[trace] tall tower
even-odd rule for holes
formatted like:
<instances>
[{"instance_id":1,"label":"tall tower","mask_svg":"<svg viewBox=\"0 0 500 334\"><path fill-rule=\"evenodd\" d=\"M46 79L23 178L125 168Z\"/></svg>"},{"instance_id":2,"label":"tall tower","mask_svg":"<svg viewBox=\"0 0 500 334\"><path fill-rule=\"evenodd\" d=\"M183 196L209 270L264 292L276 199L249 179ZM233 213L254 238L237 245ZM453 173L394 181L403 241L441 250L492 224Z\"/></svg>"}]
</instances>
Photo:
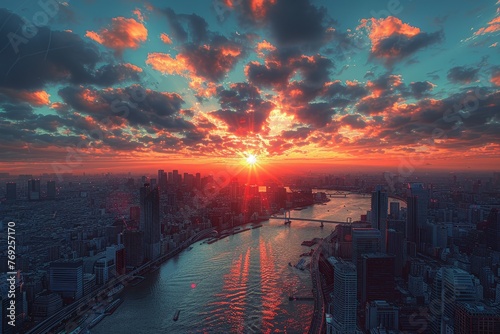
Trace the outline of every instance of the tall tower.
<instances>
[{"instance_id":1,"label":"tall tower","mask_svg":"<svg viewBox=\"0 0 500 334\"><path fill-rule=\"evenodd\" d=\"M151 260L156 259L160 254L160 242L161 236L159 194L158 187L152 188L149 183L145 183L140 189L140 230L144 232L144 255L146 259Z\"/></svg>"},{"instance_id":2,"label":"tall tower","mask_svg":"<svg viewBox=\"0 0 500 334\"><path fill-rule=\"evenodd\" d=\"M40 180L38 179L31 179L29 180L28 181L28 196L29 200L40 200Z\"/></svg>"},{"instance_id":3,"label":"tall tower","mask_svg":"<svg viewBox=\"0 0 500 334\"><path fill-rule=\"evenodd\" d=\"M167 178L165 173L164 170L158 170L158 176L157 181L158 179L158 185L160 189L162 192L165 191L167 182Z\"/></svg>"},{"instance_id":4,"label":"tall tower","mask_svg":"<svg viewBox=\"0 0 500 334\"><path fill-rule=\"evenodd\" d=\"M375 190L372 194L371 199L371 223L373 228L378 229L381 233L381 251L386 253L386 232L387 228L388 206L388 196L387 192L383 191L382 186L378 185Z\"/></svg>"},{"instance_id":5,"label":"tall tower","mask_svg":"<svg viewBox=\"0 0 500 334\"><path fill-rule=\"evenodd\" d=\"M413 218L415 221L416 228L415 241L418 251L423 251L424 247L423 245L426 241L424 237L424 231L427 220L427 216L429 197L429 191L425 189L423 183L410 183L409 187L411 195L415 204L414 207ZM408 203L408 216L410 216L410 203Z\"/></svg>"},{"instance_id":6,"label":"tall tower","mask_svg":"<svg viewBox=\"0 0 500 334\"><path fill-rule=\"evenodd\" d=\"M6 185L6 197L7 201L11 202L15 202L17 197L17 190L16 183L12 182L8 182Z\"/></svg>"},{"instance_id":7,"label":"tall tower","mask_svg":"<svg viewBox=\"0 0 500 334\"><path fill-rule=\"evenodd\" d=\"M47 199L55 199L56 195L56 186L55 181L47 181Z\"/></svg>"},{"instance_id":8,"label":"tall tower","mask_svg":"<svg viewBox=\"0 0 500 334\"><path fill-rule=\"evenodd\" d=\"M357 277L356 268L352 263L339 261L334 266L334 298L335 302L333 310L334 333L339 333L352 334L356 333L357 327L357 316L356 312L357 304Z\"/></svg>"}]
</instances>

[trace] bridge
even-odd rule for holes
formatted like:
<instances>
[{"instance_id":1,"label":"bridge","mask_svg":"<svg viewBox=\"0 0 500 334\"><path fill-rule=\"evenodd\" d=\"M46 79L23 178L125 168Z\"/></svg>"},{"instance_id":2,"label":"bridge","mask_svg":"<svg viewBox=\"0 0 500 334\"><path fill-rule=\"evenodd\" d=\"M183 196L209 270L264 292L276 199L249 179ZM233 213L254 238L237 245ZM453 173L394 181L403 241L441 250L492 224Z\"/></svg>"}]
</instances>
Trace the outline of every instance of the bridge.
<instances>
[{"instance_id":1,"label":"bridge","mask_svg":"<svg viewBox=\"0 0 500 334\"><path fill-rule=\"evenodd\" d=\"M337 224L342 224L347 222L348 223L352 222L352 218L348 217L346 221L337 221L321 219L300 218L296 217L289 217L291 216L285 217L275 217L271 216L269 217L259 217L262 219L267 219L272 220L270 219L284 220L285 222L294 221L299 221L314 222L324 224L322 223Z\"/></svg>"}]
</instances>

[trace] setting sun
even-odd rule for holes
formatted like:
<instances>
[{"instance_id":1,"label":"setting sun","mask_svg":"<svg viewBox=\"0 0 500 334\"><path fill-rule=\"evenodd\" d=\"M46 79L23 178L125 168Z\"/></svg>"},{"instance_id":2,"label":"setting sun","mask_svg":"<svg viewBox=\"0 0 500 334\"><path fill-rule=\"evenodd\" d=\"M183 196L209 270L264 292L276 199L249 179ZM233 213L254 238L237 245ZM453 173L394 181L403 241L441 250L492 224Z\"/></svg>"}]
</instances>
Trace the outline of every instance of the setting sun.
<instances>
[{"instance_id":1,"label":"setting sun","mask_svg":"<svg viewBox=\"0 0 500 334\"><path fill-rule=\"evenodd\" d=\"M256 164L257 160L256 156L251 154L246 158L246 162L250 165L252 165Z\"/></svg>"}]
</instances>

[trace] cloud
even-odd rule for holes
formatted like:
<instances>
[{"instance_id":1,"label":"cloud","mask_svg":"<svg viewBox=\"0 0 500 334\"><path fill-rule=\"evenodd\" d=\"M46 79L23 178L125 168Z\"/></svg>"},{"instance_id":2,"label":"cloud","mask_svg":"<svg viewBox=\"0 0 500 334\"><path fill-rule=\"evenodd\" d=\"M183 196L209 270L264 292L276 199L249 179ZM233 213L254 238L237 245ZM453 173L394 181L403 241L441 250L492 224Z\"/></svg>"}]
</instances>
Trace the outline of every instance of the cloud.
<instances>
[{"instance_id":1,"label":"cloud","mask_svg":"<svg viewBox=\"0 0 500 334\"><path fill-rule=\"evenodd\" d=\"M467 84L477 80L478 76L479 69L469 68L463 66L452 67L448 72L447 77L450 82L454 83Z\"/></svg>"},{"instance_id":2,"label":"cloud","mask_svg":"<svg viewBox=\"0 0 500 334\"><path fill-rule=\"evenodd\" d=\"M171 39L167 34L163 33L160 35L160 39L161 39L163 43L168 44L172 44L172 40Z\"/></svg>"},{"instance_id":3,"label":"cloud","mask_svg":"<svg viewBox=\"0 0 500 334\"><path fill-rule=\"evenodd\" d=\"M428 81L423 81L425 82L414 82L410 83L410 89L414 97L418 99L428 95L428 94L435 86L435 85Z\"/></svg>"},{"instance_id":4,"label":"cloud","mask_svg":"<svg viewBox=\"0 0 500 334\"><path fill-rule=\"evenodd\" d=\"M46 96L33 94L50 84L93 84L101 86L109 85L127 81L138 81L141 69L130 64L109 64L98 67L104 60L96 46L83 40L77 35L71 32L51 30L47 27L39 27L36 35L27 41L22 35L12 35L8 32L21 31L24 22L19 16L0 8L0 21L5 22L4 28L0 32L0 44L6 46L0 54L0 90L20 90L19 96L23 94L28 99L27 92L31 92L31 98L37 97L38 101L31 99L35 104L46 103Z\"/></svg>"},{"instance_id":5,"label":"cloud","mask_svg":"<svg viewBox=\"0 0 500 334\"><path fill-rule=\"evenodd\" d=\"M367 19L363 19L357 29L367 29L371 43L371 55L376 58L381 59L388 65L395 63L412 55L418 51L442 40L442 32L428 33L422 32L418 27L414 27L404 23L398 17L388 16L390 17L377 19L375 18Z\"/></svg>"},{"instance_id":6,"label":"cloud","mask_svg":"<svg viewBox=\"0 0 500 334\"><path fill-rule=\"evenodd\" d=\"M0 89L0 101L6 100L7 101L17 103L22 102L26 102L33 106L41 106L50 104L50 96L47 92L42 90L36 91L19 90L9 89Z\"/></svg>"},{"instance_id":7,"label":"cloud","mask_svg":"<svg viewBox=\"0 0 500 334\"><path fill-rule=\"evenodd\" d=\"M126 49L137 49L141 44L147 40L148 31L142 22L139 22L132 18L117 17L112 19L111 25L107 28L104 28L98 32L90 31L86 32L85 36L107 47L115 50L119 55Z\"/></svg>"},{"instance_id":8,"label":"cloud","mask_svg":"<svg viewBox=\"0 0 500 334\"><path fill-rule=\"evenodd\" d=\"M209 113L214 117L224 122L228 127L228 131L243 136L259 133L268 133L269 129L268 118L270 113L276 106L272 103L262 99L258 90L256 87L246 83L236 83L231 85L229 89L222 89L217 94L222 109Z\"/></svg>"},{"instance_id":9,"label":"cloud","mask_svg":"<svg viewBox=\"0 0 500 334\"><path fill-rule=\"evenodd\" d=\"M490 21L488 23L486 26L481 28L474 33L474 35L483 35L493 33L500 31L500 16L498 16L496 17Z\"/></svg>"},{"instance_id":10,"label":"cloud","mask_svg":"<svg viewBox=\"0 0 500 334\"><path fill-rule=\"evenodd\" d=\"M491 77L491 81L494 85L499 86L500 86L500 70L493 72Z\"/></svg>"},{"instance_id":11,"label":"cloud","mask_svg":"<svg viewBox=\"0 0 500 334\"><path fill-rule=\"evenodd\" d=\"M185 76L190 82L190 87L196 91L199 98L206 98L212 96L215 92L216 83L221 81L235 66L239 60L245 56L245 48L242 42L235 38L229 39L219 34L209 31L207 22L201 17L195 14L188 15L184 14L177 14L170 8L161 11L167 17L171 32L175 39L181 43L176 55L158 52L148 54L146 63L156 70L165 74ZM245 35L240 37L244 39Z\"/></svg>"}]
</instances>

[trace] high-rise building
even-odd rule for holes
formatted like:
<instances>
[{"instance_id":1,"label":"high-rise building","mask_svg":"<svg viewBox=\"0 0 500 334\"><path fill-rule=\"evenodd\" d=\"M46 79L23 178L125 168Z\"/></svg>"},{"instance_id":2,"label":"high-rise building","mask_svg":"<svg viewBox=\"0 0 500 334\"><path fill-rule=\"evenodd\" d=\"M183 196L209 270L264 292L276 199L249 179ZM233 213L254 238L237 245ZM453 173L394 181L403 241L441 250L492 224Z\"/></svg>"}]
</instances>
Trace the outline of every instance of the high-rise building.
<instances>
[{"instance_id":1,"label":"high-rise building","mask_svg":"<svg viewBox=\"0 0 500 334\"><path fill-rule=\"evenodd\" d=\"M407 236L408 241L414 241L417 247L417 251L423 251L425 243L429 243L429 240L426 240L424 231L426 226L427 218L427 214L429 199L429 191L425 189L423 183L410 183L409 186L411 197L413 198L412 203L412 224L414 227L415 236L415 240L410 240ZM410 202L408 202L408 216L410 216Z\"/></svg>"},{"instance_id":2,"label":"high-rise building","mask_svg":"<svg viewBox=\"0 0 500 334\"><path fill-rule=\"evenodd\" d=\"M140 206L132 206L134 207L130 207L130 220L133 220L137 222L140 222Z\"/></svg>"},{"instance_id":3,"label":"high-rise building","mask_svg":"<svg viewBox=\"0 0 500 334\"><path fill-rule=\"evenodd\" d=\"M59 261L50 263L49 270L49 290L60 294L63 299L72 301L77 300L83 296L83 260L74 260L72 261Z\"/></svg>"},{"instance_id":4,"label":"high-rise building","mask_svg":"<svg viewBox=\"0 0 500 334\"><path fill-rule=\"evenodd\" d=\"M125 230L122 236L123 242L125 249L125 263L127 268L132 269L135 267L138 267L142 265L144 260L144 231Z\"/></svg>"},{"instance_id":5,"label":"high-rise building","mask_svg":"<svg viewBox=\"0 0 500 334\"><path fill-rule=\"evenodd\" d=\"M381 233L381 251L384 252L386 251L386 231L387 227L388 207L388 196L387 192L383 191L382 186L378 185L373 193L372 191L371 202L371 223L373 228L378 229Z\"/></svg>"},{"instance_id":6,"label":"high-rise building","mask_svg":"<svg viewBox=\"0 0 500 334\"><path fill-rule=\"evenodd\" d=\"M400 203L398 202L390 202L390 213L391 219L396 220L400 219Z\"/></svg>"},{"instance_id":7,"label":"high-rise building","mask_svg":"<svg viewBox=\"0 0 500 334\"><path fill-rule=\"evenodd\" d=\"M16 183L12 182L8 182L6 185L6 200L10 202L15 202L17 198L17 190Z\"/></svg>"},{"instance_id":8,"label":"high-rise building","mask_svg":"<svg viewBox=\"0 0 500 334\"><path fill-rule=\"evenodd\" d=\"M161 237L160 215L159 194L158 187L152 188L147 182L140 190L140 199L141 211L140 230L144 232L144 255L147 260L152 260L157 258L160 254L161 245L160 241Z\"/></svg>"},{"instance_id":9,"label":"high-rise building","mask_svg":"<svg viewBox=\"0 0 500 334\"><path fill-rule=\"evenodd\" d=\"M55 199L56 197L56 186L55 181L47 181L47 199Z\"/></svg>"},{"instance_id":10,"label":"high-rise building","mask_svg":"<svg viewBox=\"0 0 500 334\"><path fill-rule=\"evenodd\" d=\"M360 264L361 255L367 253L375 253L380 252L380 246L381 234L379 230L374 228L352 228L352 262L356 265L358 270L359 270L358 264Z\"/></svg>"},{"instance_id":11,"label":"high-rise building","mask_svg":"<svg viewBox=\"0 0 500 334\"><path fill-rule=\"evenodd\" d=\"M113 272L114 268L114 260L106 257L102 258L97 260L94 266L94 270L96 277L96 284L98 285L102 285L106 284L111 277L111 273Z\"/></svg>"},{"instance_id":12,"label":"high-rise building","mask_svg":"<svg viewBox=\"0 0 500 334\"><path fill-rule=\"evenodd\" d=\"M441 322L441 330L448 331L453 329L453 324L455 317L456 306L458 302L476 302L476 288L474 282L474 276L461 269L455 268L444 268L442 278L442 298L441 303L443 312Z\"/></svg>"},{"instance_id":13,"label":"high-rise building","mask_svg":"<svg viewBox=\"0 0 500 334\"><path fill-rule=\"evenodd\" d=\"M406 241L416 243L417 237L417 218L418 220L417 212L418 198L414 196L409 196L407 199L407 212L406 235Z\"/></svg>"},{"instance_id":14,"label":"high-rise building","mask_svg":"<svg viewBox=\"0 0 500 334\"><path fill-rule=\"evenodd\" d=\"M333 318L333 333L340 334L353 334L357 333L357 316L356 312L357 306L357 277L356 268L353 264L348 262L338 261L334 266L334 292L333 292L335 304L333 306L333 310L332 314Z\"/></svg>"},{"instance_id":15,"label":"high-rise building","mask_svg":"<svg viewBox=\"0 0 500 334\"><path fill-rule=\"evenodd\" d=\"M486 238L486 242L489 247L496 251L500 251L500 210L496 208L492 208L489 214L487 219Z\"/></svg>"},{"instance_id":16,"label":"high-rise building","mask_svg":"<svg viewBox=\"0 0 500 334\"><path fill-rule=\"evenodd\" d=\"M467 334L471 333L478 334L493 334L500 333L500 313L497 308L485 305L479 302L459 302L456 306L454 322L454 334Z\"/></svg>"},{"instance_id":17,"label":"high-rise building","mask_svg":"<svg viewBox=\"0 0 500 334\"><path fill-rule=\"evenodd\" d=\"M395 256L395 277L402 277L402 271L405 259L405 255L404 246L405 246L404 233L393 229L387 229L387 254Z\"/></svg>"},{"instance_id":18,"label":"high-rise building","mask_svg":"<svg viewBox=\"0 0 500 334\"><path fill-rule=\"evenodd\" d=\"M157 181L158 179L158 185L159 187L162 192L166 190L167 180L167 176L164 171L165 170L158 170L158 176Z\"/></svg>"},{"instance_id":19,"label":"high-rise building","mask_svg":"<svg viewBox=\"0 0 500 334\"><path fill-rule=\"evenodd\" d=\"M361 285L361 296L360 300L362 305L364 305L368 302L378 300L395 301L395 289L394 262L395 258L393 255L389 255L382 253L370 253L368 254L363 254L362 259L361 274L362 278Z\"/></svg>"},{"instance_id":20,"label":"high-rise building","mask_svg":"<svg viewBox=\"0 0 500 334\"><path fill-rule=\"evenodd\" d=\"M172 177L173 185L176 186L180 185L179 178L180 177L182 177L179 174L178 170L173 170Z\"/></svg>"},{"instance_id":21,"label":"high-rise building","mask_svg":"<svg viewBox=\"0 0 500 334\"><path fill-rule=\"evenodd\" d=\"M31 179L29 180L28 181L28 199L31 200L40 200L40 180L38 179Z\"/></svg>"},{"instance_id":22,"label":"high-rise building","mask_svg":"<svg viewBox=\"0 0 500 334\"><path fill-rule=\"evenodd\" d=\"M369 331L376 328L381 327L387 330L398 330L399 326L399 310L397 306L389 304L387 301L380 300L376 300L370 302L366 304L365 315L365 330Z\"/></svg>"}]
</instances>

